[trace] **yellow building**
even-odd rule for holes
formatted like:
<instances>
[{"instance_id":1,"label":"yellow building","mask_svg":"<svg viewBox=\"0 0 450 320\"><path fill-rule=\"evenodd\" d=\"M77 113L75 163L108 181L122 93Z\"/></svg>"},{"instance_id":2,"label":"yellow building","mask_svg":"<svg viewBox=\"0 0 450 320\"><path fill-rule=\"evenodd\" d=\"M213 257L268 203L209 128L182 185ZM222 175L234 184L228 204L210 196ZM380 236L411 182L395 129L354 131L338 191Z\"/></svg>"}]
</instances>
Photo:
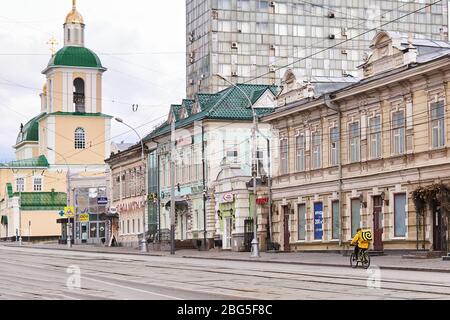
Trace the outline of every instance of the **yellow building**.
<instances>
[{"instance_id":1,"label":"yellow building","mask_svg":"<svg viewBox=\"0 0 450 320\"><path fill-rule=\"evenodd\" d=\"M15 146L16 161L0 165L0 239L12 239L18 236L34 239L52 239L61 237L61 228L57 222L64 207L68 205L76 206L77 212L86 212L88 206L76 201L76 186L98 189L96 195L106 201L100 193L107 193L101 186L106 186L104 161L110 154L110 135L111 117L102 113L102 75L106 71L97 55L84 46L84 36L85 26L83 18L76 8L76 1L73 0L73 7L67 16L64 25L64 47L55 53L42 73L46 76L46 81L41 94L41 105L39 114L24 125L21 125ZM91 230L87 224L81 228Z\"/></svg>"}]
</instances>

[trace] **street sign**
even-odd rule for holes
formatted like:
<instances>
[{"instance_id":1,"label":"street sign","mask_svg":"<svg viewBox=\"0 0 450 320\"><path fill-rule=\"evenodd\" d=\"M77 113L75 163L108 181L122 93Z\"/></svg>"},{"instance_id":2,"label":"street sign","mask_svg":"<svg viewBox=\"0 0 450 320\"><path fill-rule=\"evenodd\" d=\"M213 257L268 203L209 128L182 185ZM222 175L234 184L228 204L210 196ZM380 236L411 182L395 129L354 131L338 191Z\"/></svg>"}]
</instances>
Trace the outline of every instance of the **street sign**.
<instances>
[{"instance_id":1,"label":"street sign","mask_svg":"<svg viewBox=\"0 0 450 320\"><path fill-rule=\"evenodd\" d=\"M80 214L79 217L80 222L89 222L90 219L89 214Z\"/></svg>"},{"instance_id":2,"label":"street sign","mask_svg":"<svg viewBox=\"0 0 450 320\"><path fill-rule=\"evenodd\" d=\"M68 207L65 207L64 210L64 216L67 218L73 218L74 216L75 208L72 206Z\"/></svg>"},{"instance_id":3,"label":"street sign","mask_svg":"<svg viewBox=\"0 0 450 320\"><path fill-rule=\"evenodd\" d=\"M97 204L100 205L104 205L108 204L108 198L106 197L98 197L97 200Z\"/></svg>"}]
</instances>

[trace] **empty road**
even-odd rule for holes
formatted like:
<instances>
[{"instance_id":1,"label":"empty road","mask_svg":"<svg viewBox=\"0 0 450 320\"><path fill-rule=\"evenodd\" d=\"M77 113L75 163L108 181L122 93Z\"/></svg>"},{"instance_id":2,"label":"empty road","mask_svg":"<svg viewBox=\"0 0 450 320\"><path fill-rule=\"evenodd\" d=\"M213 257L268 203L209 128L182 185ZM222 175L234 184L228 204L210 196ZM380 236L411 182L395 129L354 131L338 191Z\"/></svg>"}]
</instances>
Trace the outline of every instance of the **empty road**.
<instances>
[{"instance_id":1,"label":"empty road","mask_svg":"<svg viewBox=\"0 0 450 320\"><path fill-rule=\"evenodd\" d=\"M270 263L224 261L170 257L162 257L53 250L0 246L0 300L9 299L28 300L32 299L47 300L97 300L102 299L125 300L196 300L261 299L265 300L330 299L450 299L450 273L383 270L368 270L339 267L305 266Z\"/></svg>"}]
</instances>

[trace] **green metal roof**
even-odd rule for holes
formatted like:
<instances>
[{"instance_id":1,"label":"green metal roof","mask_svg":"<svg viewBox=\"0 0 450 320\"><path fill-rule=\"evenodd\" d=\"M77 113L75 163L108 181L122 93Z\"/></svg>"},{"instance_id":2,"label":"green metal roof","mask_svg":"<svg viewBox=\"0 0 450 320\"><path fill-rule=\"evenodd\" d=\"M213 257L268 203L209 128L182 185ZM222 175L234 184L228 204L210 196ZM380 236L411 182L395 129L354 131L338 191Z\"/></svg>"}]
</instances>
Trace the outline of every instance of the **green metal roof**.
<instances>
[{"instance_id":1,"label":"green metal roof","mask_svg":"<svg viewBox=\"0 0 450 320\"><path fill-rule=\"evenodd\" d=\"M99 58L94 52L84 47L66 46L59 50L51 59L47 67L61 66L80 67L99 68L103 68L103 67Z\"/></svg>"},{"instance_id":2,"label":"green metal roof","mask_svg":"<svg viewBox=\"0 0 450 320\"><path fill-rule=\"evenodd\" d=\"M49 164L47 158L43 155L42 155L37 158L28 159L13 161L8 163L0 164L0 167L17 168L36 168L34 167L43 168L48 168Z\"/></svg>"},{"instance_id":3,"label":"green metal roof","mask_svg":"<svg viewBox=\"0 0 450 320\"><path fill-rule=\"evenodd\" d=\"M39 139L39 120L43 117L44 117L46 113L41 113L41 114L35 117L26 124L23 126L21 133L20 131L16 140L16 145L17 145L23 142L37 142Z\"/></svg>"},{"instance_id":4,"label":"green metal roof","mask_svg":"<svg viewBox=\"0 0 450 320\"><path fill-rule=\"evenodd\" d=\"M21 193L21 209L27 211L55 210L63 210L67 205L67 193L47 192L34 192L32 193ZM19 196L19 194L15 192L14 196Z\"/></svg>"},{"instance_id":5,"label":"green metal roof","mask_svg":"<svg viewBox=\"0 0 450 320\"><path fill-rule=\"evenodd\" d=\"M14 193L13 188L11 182L6 184L9 198L20 197L21 209L27 211L33 211L58 210L63 210L67 205L67 194L58 192L32 192Z\"/></svg>"},{"instance_id":6,"label":"green metal roof","mask_svg":"<svg viewBox=\"0 0 450 320\"><path fill-rule=\"evenodd\" d=\"M172 105L170 112L175 115L176 123L176 128L180 128L200 120L208 119L217 120L242 121L251 121L253 118L253 113L247 97L248 96L252 103L252 107L268 89L273 95L277 95L279 87L266 85L237 84L238 89L234 86L214 94L207 94L201 93L197 94L195 100L183 100L183 104L190 115L184 119L180 119L180 111L183 106L177 105ZM148 140L170 132L170 122L166 121L143 139ZM260 116L273 112L273 108L255 108L257 115ZM201 112L192 115L193 105L196 101L200 106Z\"/></svg>"}]
</instances>

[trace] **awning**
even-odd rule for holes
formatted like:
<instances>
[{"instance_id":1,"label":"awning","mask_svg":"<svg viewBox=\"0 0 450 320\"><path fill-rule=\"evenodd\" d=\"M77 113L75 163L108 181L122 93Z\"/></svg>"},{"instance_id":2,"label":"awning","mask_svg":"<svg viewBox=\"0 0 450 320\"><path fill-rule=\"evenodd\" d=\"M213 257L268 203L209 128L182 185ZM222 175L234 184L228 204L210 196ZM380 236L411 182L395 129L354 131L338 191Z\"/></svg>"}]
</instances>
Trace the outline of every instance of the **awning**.
<instances>
[{"instance_id":1,"label":"awning","mask_svg":"<svg viewBox=\"0 0 450 320\"><path fill-rule=\"evenodd\" d=\"M6 216L1 216L1 224L4 225L8 225L8 217Z\"/></svg>"},{"instance_id":2,"label":"awning","mask_svg":"<svg viewBox=\"0 0 450 320\"><path fill-rule=\"evenodd\" d=\"M188 202L185 200L181 200L179 201L175 201L175 205L176 209L187 209L188 207ZM168 201L165 206L166 209L169 209L171 206L171 201Z\"/></svg>"}]
</instances>

